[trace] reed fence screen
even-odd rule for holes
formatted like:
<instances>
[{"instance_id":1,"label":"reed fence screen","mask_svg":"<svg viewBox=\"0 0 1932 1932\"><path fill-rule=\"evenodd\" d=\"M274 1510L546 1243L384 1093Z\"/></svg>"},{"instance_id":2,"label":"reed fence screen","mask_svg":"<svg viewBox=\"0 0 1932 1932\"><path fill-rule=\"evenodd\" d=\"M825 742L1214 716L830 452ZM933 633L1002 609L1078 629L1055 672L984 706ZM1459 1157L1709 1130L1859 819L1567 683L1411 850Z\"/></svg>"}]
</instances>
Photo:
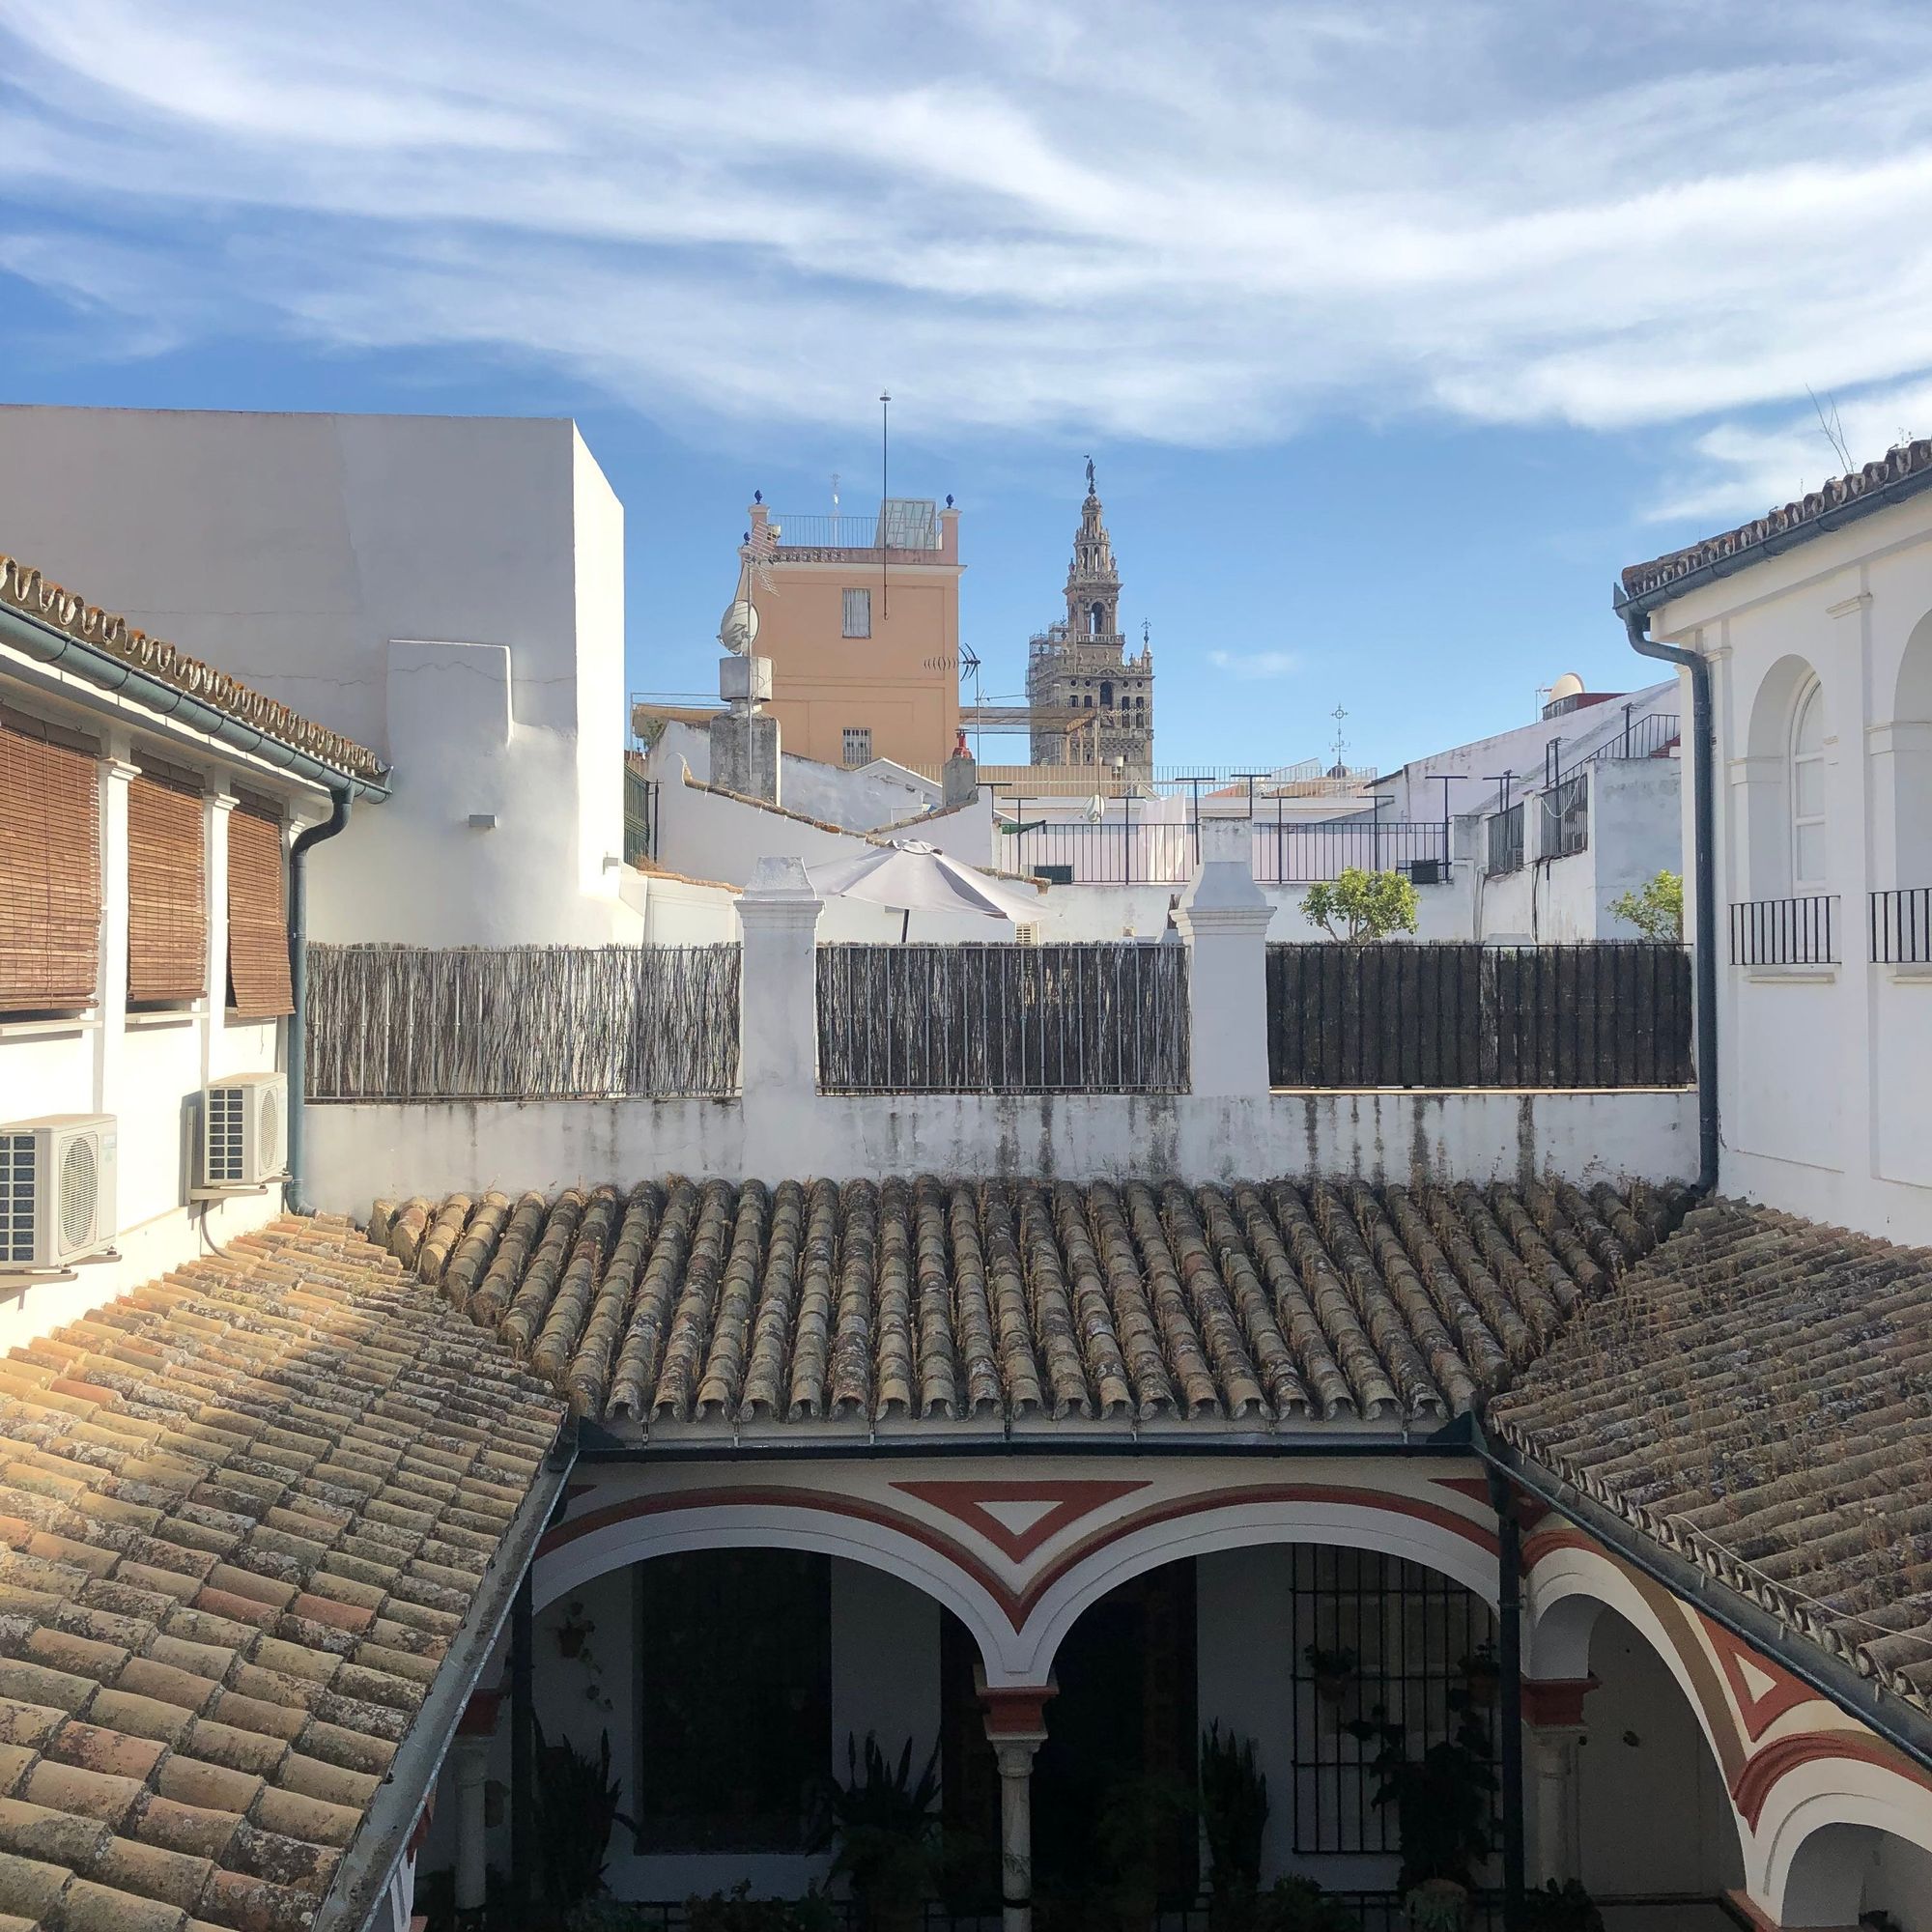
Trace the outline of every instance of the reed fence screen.
<instances>
[{"instance_id":1,"label":"reed fence screen","mask_svg":"<svg viewBox=\"0 0 1932 1932\"><path fill-rule=\"evenodd\" d=\"M1315 1088L1611 1088L1688 1085L1692 1080L1690 973L1686 949L1672 944L1620 941L1520 949L1467 943L1271 944L1266 951L1269 1079L1273 1086Z\"/></svg>"},{"instance_id":2,"label":"reed fence screen","mask_svg":"<svg viewBox=\"0 0 1932 1932\"><path fill-rule=\"evenodd\" d=\"M307 1089L312 1099L396 1101L515 1098L720 1095L737 1088L740 956L737 946L459 948L312 945L308 951Z\"/></svg>"},{"instance_id":3,"label":"reed fence screen","mask_svg":"<svg viewBox=\"0 0 1932 1932\"><path fill-rule=\"evenodd\" d=\"M836 945L816 952L819 1087L837 1093L1178 1093L1189 1086L1186 949L1171 943L1110 942L1032 947L1003 944Z\"/></svg>"}]
</instances>

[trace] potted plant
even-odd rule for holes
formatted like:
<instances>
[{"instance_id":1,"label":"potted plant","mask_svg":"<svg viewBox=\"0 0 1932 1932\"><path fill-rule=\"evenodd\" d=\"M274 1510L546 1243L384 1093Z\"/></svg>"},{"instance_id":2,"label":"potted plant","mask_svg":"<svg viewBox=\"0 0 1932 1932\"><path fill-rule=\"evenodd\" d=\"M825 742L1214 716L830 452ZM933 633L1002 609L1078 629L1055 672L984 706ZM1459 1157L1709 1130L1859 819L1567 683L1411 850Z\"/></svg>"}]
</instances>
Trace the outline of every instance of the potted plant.
<instances>
[{"instance_id":1,"label":"potted plant","mask_svg":"<svg viewBox=\"0 0 1932 1932\"><path fill-rule=\"evenodd\" d=\"M1217 1719L1201 1740L1200 1777L1203 1822L1211 1862L1209 1876L1210 1922L1216 1932L1243 1932L1254 1923L1260 1883L1264 1833L1268 1814L1267 1780L1259 1768L1256 1742L1231 1736L1222 1741Z\"/></svg>"},{"instance_id":2,"label":"potted plant","mask_svg":"<svg viewBox=\"0 0 1932 1932\"><path fill-rule=\"evenodd\" d=\"M908 1737L895 1769L889 1766L874 1735L867 1733L862 1773L857 1739L848 1733L848 1783L832 1782L826 1793L825 1822L815 1848L836 1840L838 1848L832 1869L834 1877L845 1877L872 1932L918 1932L925 1897L938 1878L941 1846L936 1805L938 1787L938 1745L915 1783L911 1775L912 1740Z\"/></svg>"},{"instance_id":3,"label":"potted plant","mask_svg":"<svg viewBox=\"0 0 1932 1932\"><path fill-rule=\"evenodd\" d=\"M1501 1685L1501 1669L1493 1642L1485 1640L1460 1660L1459 1668L1472 1707L1478 1710L1487 1710L1494 1706Z\"/></svg>"},{"instance_id":4,"label":"potted plant","mask_svg":"<svg viewBox=\"0 0 1932 1932\"><path fill-rule=\"evenodd\" d=\"M1405 1725L1390 1721L1382 1707L1345 1727L1360 1742L1378 1747L1369 1768L1376 1780L1375 1805L1394 1808L1402 1860L1397 1884L1412 1932L1464 1932L1471 1919L1476 1867L1492 1853L1492 1823L1497 1784L1489 1738L1465 1693L1452 1693L1449 1702L1457 1722L1454 1734L1428 1747L1419 1758L1409 1755Z\"/></svg>"},{"instance_id":5,"label":"potted plant","mask_svg":"<svg viewBox=\"0 0 1932 1932\"><path fill-rule=\"evenodd\" d=\"M576 1660L582 1655L587 1638L594 1633L595 1624L584 1616L584 1605L580 1600L568 1603L565 1618L556 1628L555 1636L560 1655L567 1660Z\"/></svg>"},{"instance_id":6,"label":"potted plant","mask_svg":"<svg viewBox=\"0 0 1932 1932\"><path fill-rule=\"evenodd\" d=\"M1357 1912L1325 1891L1316 1881L1300 1876L1283 1876L1258 1900L1257 1932L1360 1932L1361 1918Z\"/></svg>"},{"instance_id":7,"label":"potted plant","mask_svg":"<svg viewBox=\"0 0 1932 1932\"><path fill-rule=\"evenodd\" d=\"M1332 1708L1340 1706L1356 1678L1359 1662L1358 1655L1353 1649L1345 1647L1329 1649L1312 1643L1305 1647L1303 1654L1320 1699Z\"/></svg>"},{"instance_id":8,"label":"potted plant","mask_svg":"<svg viewBox=\"0 0 1932 1932\"><path fill-rule=\"evenodd\" d=\"M1545 1886L1525 1892L1520 1923L1522 1932L1605 1932L1604 1917L1579 1882L1572 1878L1559 1886L1555 1880L1548 1881Z\"/></svg>"},{"instance_id":9,"label":"potted plant","mask_svg":"<svg viewBox=\"0 0 1932 1932\"><path fill-rule=\"evenodd\" d=\"M1192 1816L1191 1795L1169 1779L1154 1776L1138 1776L1116 1782L1102 1801L1095 1824L1094 1848L1103 1883L1098 1896L1121 1932L1150 1932L1158 1916L1158 1891L1162 1850L1176 1824Z\"/></svg>"},{"instance_id":10,"label":"potted plant","mask_svg":"<svg viewBox=\"0 0 1932 1932\"><path fill-rule=\"evenodd\" d=\"M604 1892L604 1871L611 1832L618 1823L632 1824L618 1809L621 1786L611 1775L611 1754L608 1729L601 1734L598 1756L580 1751L566 1739L552 1745L536 1724L535 1808L548 1903L558 1919L566 1918L575 1907Z\"/></svg>"}]
</instances>

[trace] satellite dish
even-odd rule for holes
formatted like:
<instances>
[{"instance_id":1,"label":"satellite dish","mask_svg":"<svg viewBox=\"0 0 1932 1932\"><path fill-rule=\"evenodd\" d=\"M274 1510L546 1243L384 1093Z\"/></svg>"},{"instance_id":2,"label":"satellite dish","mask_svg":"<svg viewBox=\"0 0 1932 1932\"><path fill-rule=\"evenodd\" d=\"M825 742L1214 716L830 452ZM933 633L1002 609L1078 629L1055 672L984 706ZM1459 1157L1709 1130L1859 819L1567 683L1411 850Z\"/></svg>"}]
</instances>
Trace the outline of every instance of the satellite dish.
<instances>
[{"instance_id":1,"label":"satellite dish","mask_svg":"<svg viewBox=\"0 0 1932 1932\"><path fill-rule=\"evenodd\" d=\"M722 619L718 635L719 640L725 650L737 656L748 656L756 639L759 625L758 612L748 599L737 599L728 606Z\"/></svg>"},{"instance_id":2,"label":"satellite dish","mask_svg":"<svg viewBox=\"0 0 1932 1932\"><path fill-rule=\"evenodd\" d=\"M1562 673L1550 688L1550 700L1554 702L1577 696L1584 693L1585 685L1579 675L1574 672Z\"/></svg>"}]
</instances>

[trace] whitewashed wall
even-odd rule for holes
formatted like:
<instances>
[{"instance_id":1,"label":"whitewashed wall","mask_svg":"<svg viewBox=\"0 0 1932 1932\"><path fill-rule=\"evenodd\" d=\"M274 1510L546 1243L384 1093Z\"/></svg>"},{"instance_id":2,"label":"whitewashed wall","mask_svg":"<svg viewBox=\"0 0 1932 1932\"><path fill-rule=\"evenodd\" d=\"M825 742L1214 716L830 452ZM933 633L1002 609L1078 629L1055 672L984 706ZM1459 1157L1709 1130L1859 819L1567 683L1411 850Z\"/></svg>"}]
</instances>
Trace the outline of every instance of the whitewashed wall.
<instances>
[{"instance_id":1,"label":"whitewashed wall","mask_svg":"<svg viewBox=\"0 0 1932 1932\"><path fill-rule=\"evenodd\" d=\"M1541 845L1548 826L1537 793L1524 798L1525 864L1519 871L1489 878L1479 857L1467 868L1474 936L1487 942L1516 944L1570 944L1641 936L1610 910L1616 898L1665 870L1684 873L1679 760L1657 758L1628 761L1603 761L1589 767L1589 842L1582 851L1566 856L1545 855ZM1486 855L1489 813L1470 821L1469 850Z\"/></svg>"},{"instance_id":2,"label":"whitewashed wall","mask_svg":"<svg viewBox=\"0 0 1932 1932\"><path fill-rule=\"evenodd\" d=\"M1716 725L1719 962L1719 1036L1723 1187L1728 1191L1903 1241L1932 1243L1932 1135L1925 1097L1932 1073L1932 968L1875 964L1868 958L1868 893L1932 885L1932 497L1922 494L1664 605L1653 619L1652 635L1702 649L1712 663ZM1733 966L1725 938L1729 904L1789 894L1788 817L1783 798L1784 748L1799 680L1808 668L1824 692L1828 887L1836 896L1840 957L1834 965ZM1691 848L1690 787L1686 786L1684 844Z\"/></svg>"},{"instance_id":3,"label":"whitewashed wall","mask_svg":"<svg viewBox=\"0 0 1932 1932\"><path fill-rule=\"evenodd\" d=\"M787 810L856 832L870 831L913 816L940 802L941 786L882 760L853 770L781 752L780 803ZM709 728L667 720L649 757L651 777L677 781L681 765L699 781L710 781Z\"/></svg>"},{"instance_id":4,"label":"whitewashed wall","mask_svg":"<svg viewBox=\"0 0 1932 1932\"><path fill-rule=\"evenodd\" d=\"M622 510L569 420L550 420L0 408L0 522L8 549L79 593L382 753L396 767L391 802L364 810L312 862L311 922L316 938L427 943L604 942L639 934L618 890L624 733ZM477 811L497 813L491 832L468 823Z\"/></svg>"}]
</instances>

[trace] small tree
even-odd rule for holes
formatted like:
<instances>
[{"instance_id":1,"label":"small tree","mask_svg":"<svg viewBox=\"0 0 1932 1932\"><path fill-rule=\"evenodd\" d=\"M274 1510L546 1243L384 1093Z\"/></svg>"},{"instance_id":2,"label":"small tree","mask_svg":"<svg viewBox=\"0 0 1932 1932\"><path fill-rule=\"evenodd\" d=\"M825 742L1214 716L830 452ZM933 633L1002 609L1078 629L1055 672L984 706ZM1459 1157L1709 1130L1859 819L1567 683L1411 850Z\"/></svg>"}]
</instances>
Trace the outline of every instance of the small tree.
<instances>
[{"instance_id":1,"label":"small tree","mask_svg":"<svg viewBox=\"0 0 1932 1932\"><path fill-rule=\"evenodd\" d=\"M1398 871L1388 870L1372 872L1353 867L1343 868L1336 881L1314 883L1301 904L1302 915L1331 937L1352 942L1380 940L1397 931L1415 932L1418 922L1418 900L1412 881Z\"/></svg>"},{"instance_id":2,"label":"small tree","mask_svg":"<svg viewBox=\"0 0 1932 1932\"><path fill-rule=\"evenodd\" d=\"M1663 942L1681 940L1683 922L1683 881L1681 875L1666 869L1661 871L1635 891L1625 891L1610 904L1611 915L1633 925L1648 940Z\"/></svg>"}]
</instances>

